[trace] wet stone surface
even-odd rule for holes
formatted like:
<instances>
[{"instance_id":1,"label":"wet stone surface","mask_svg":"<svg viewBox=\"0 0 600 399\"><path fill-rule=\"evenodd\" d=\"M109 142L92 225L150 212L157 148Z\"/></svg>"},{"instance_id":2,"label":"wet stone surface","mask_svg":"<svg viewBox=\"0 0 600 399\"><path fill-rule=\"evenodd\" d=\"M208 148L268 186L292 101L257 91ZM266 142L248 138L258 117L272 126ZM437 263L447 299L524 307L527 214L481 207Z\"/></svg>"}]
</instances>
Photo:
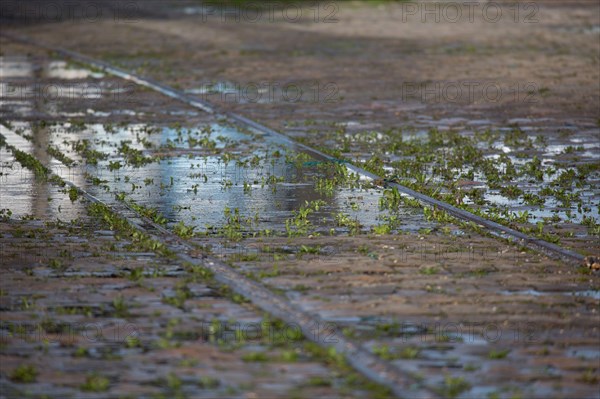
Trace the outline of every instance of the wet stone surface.
<instances>
[{"instance_id":1,"label":"wet stone surface","mask_svg":"<svg viewBox=\"0 0 600 399\"><path fill-rule=\"evenodd\" d=\"M217 285L196 275L183 265L166 258L147 259L119 249L129 245L123 239L115 243L98 241L93 228L99 228L96 221L83 218L77 222L58 225L50 221L4 221L1 226L2 262L1 304L2 310L1 332L2 392L10 397L145 397L270 397L293 396L312 397L316 395L361 397L366 393L351 387L348 376L327 368L292 326L281 325L248 304L235 302Z\"/></svg>"},{"instance_id":2,"label":"wet stone surface","mask_svg":"<svg viewBox=\"0 0 600 399\"><path fill-rule=\"evenodd\" d=\"M364 380L341 359L298 336L296 326L282 324L214 281L206 270L180 261L160 245L120 226L77 192L48 180L40 164L101 200L126 212L142 226L146 217L191 243L195 259L208 255L226 263L324 322L313 331L318 341L329 343L342 336L352 339L441 397L498 398L597 397L600 367L598 273L534 253L422 208L405 197L347 173L342 163L322 163L270 139L136 85L36 49L0 38L0 132L7 140L0 145L0 310L0 392L8 397L102 398L211 397L389 397L389 392ZM315 110L305 103L291 119L285 103L241 103L231 106L263 119L298 140L423 191L588 255L598 253L598 123L582 111L573 116L495 118L480 110L467 116L420 106L370 98L369 105L335 103ZM196 71L173 78L166 68L149 67L142 60L160 54L102 54L107 36L99 38L92 55L184 87L194 95L233 93L238 90L221 77L211 86L192 84ZM137 25L127 29L142 43L166 32L185 37L179 29L161 20L141 34ZM327 54L339 57L355 56L367 42L350 46L345 39ZM246 73L265 48L244 48L238 56L249 61L231 74ZM76 44L76 23L50 37ZM186 40L172 40L174 54ZM242 24L236 34L254 35ZM187 66L160 61L178 71ZM318 47L303 54L326 54ZM193 29L215 29L210 23ZM103 21L90 29L103 29Z\"/></svg>"}]
</instances>

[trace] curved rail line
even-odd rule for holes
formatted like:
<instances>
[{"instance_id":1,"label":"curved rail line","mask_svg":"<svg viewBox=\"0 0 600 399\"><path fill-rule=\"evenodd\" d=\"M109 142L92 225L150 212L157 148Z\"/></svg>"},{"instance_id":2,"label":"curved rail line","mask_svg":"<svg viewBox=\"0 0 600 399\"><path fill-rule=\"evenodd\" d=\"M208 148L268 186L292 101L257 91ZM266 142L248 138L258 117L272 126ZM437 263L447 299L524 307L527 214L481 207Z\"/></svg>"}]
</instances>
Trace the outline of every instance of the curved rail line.
<instances>
[{"instance_id":1,"label":"curved rail line","mask_svg":"<svg viewBox=\"0 0 600 399\"><path fill-rule=\"evenodd\" d=\"M0 35L10 39L53 51L62 55L101 69L108 73L147 87L209 113L214 114L252 129L257 132L271 136L275 141L292 146L308 154L317 159L329 161L337 161L337 159L309 146L297 142L283 134L257 122L238 114L226 111L221 111L215 106L178 90L157 82L151 79L142 77L115 67L107 63L67 49L38 42L26 37L3 32ZM515 241L523 246L576 265L581 265L585 256L544 240L531 236L493 221L483 218L472 213L426 195L394 182L385 181L379 176L351 163L345 163L348 169L357 174L375 181L384 181L383 187L394 187L401 193L412 197L428 205L436 207L445 211L456 218L482 226L490 232Z\"/></svg>"}]
</instances>

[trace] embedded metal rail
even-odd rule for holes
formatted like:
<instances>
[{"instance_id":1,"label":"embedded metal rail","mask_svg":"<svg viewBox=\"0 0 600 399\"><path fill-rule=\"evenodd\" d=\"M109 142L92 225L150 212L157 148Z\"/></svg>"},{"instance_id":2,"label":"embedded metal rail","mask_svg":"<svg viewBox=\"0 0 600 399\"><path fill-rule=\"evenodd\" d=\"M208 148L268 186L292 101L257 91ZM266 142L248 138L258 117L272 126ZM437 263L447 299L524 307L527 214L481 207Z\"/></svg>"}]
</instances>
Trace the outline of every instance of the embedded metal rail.
<instances>
[{"instance_id":1,"label":"embedded metal rail","mask_svg":"<svg viewBox=\"0 0 600 399\"><path fill-rule=\"evenodd\" d=\"M334 330L332 323L323 320L319 317L299 309L284 297L275 294L263 285L245 276L218 259L205 254L199 258L187 254L197 252L196 248L189 242L148 218L141 215L124 203L119 202L108 204L62 176L60 172L50 166L46 166L49 170L49 176L57 175L70 187L75 189L90 202L102 204L120 217L128 221L132 226L165 245L169 250L173 251L180 260L209 269L217 282L228 286L237 294L244 296L260 309L284 321L290 327L299 327L306 338L326 348L335 348L336 353L343 355L349 364L355 369L369 379L388 388L399 398L406 397L423 399L438 398L436 394L411 377L411 373L374 355L358 343L354 342ZM16 147L11 142L25 149L28 143L21 136L0 124L0 142L5 142L8 149L12 151ZM323 338L330 335L327 340Z\"/></svg>"},{"instance_id":2,"label":"embedded metal rail","mask_svg":"<svg viewBox=\"0 0 600 399\"><path fill-rule=\"evenodd\" d=\"M50 50L67 57L101 69L110 74L152 89L204 111L235 122L253 130L270 136L275 139L278 143L290 145L308 154L317 159L329 161L337 161L337 159L309 146L295 141L287 136L257 122L235 113L224 111L219 111L216 106L148 78L141 77L77 52L37 42L29 38L5 32L0 32L0 36L4 36L10 39ZM381 177L350 163L345 163L346 167L353 172L377 182L385 182L380 186L396 188L399 192L412 197L428 205L444 210L452 216L465 221L472 222L485 228L490 232L518 242L522 246L535 250L551 257L557 257L566 262L581 265L585 256L544 240L531 236L495 222L413 190L398 183L385 181Z\"/></svg>"},{"instance_id":3,"label":"embedded metal rail","mask_svg":"<svg viewBox=\"0 0 600 399\"><path fill-rule=\"evenodd\" d=\"M67 181L68 186L75 188L90 201L104 204L138 228L147 232L176 252L181 260L206 267L213 272L217 281L231 287L235 292L248 298L258 307L288 323L298 324L307 338L325 347L334 347L338 353L343 354L351 365L368 378L391 389L399 397L406 396L424 398L436 397L435 393L421 386L402 369L375 356L359 345L343 337L336 337L337 342L328 344L321 341L314 336L314 326L321 326L325 323L319 318L298 309L287 300L274 294L262 285L242 275L219 260L206 256L199 260L181 251L193 249L192 245L164 228L139 215L144 221L142 226L126 214L136 214L130 209L118 210L108 205L74 184ZM53 51L64 56L101 69L110 74L149 88L201 110L227 119L252 130L269 136L279 143L289 145L320 160L337 161L335 158L304 144L299 143L276 131L236 113L219 111L217 107L183 92L149 79L124 71L109 64L70 50L44 44L30 39L1 31L0 36ZM523 246L539 251L551 256L557 256L565 261L580 264L584 257L579 254L543 240L532 237L510 228L486 219L393 182L384 182L384 186L391 187L428 205L436 207L459 219L475 223L494 233L516 240ZM350 163L345 163L346 167L353 172L375 181L383 181L381 177Z\"/></svg>"}]
</instances>

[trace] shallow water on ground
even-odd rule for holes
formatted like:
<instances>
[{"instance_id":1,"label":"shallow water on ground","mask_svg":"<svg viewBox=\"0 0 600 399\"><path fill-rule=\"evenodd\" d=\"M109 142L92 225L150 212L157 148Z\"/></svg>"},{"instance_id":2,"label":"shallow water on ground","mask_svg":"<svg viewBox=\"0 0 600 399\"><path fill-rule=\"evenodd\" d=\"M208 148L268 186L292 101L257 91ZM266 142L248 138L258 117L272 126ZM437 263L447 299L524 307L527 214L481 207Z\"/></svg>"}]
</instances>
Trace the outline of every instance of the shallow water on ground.
<instances>
[{"instance_id":1,"label":"shallow water on ground","mask_svg":"<svg viewBox=\"0 0 600 399\"><path fill-rule=\"evenodd\" d=\"M326 196L315 189L315 179L322 175L314 166L315 162L295 162L290 158L296 154L269 143L268 138L245 134L231 126L215 124L183 132L174 128L137 125L115 127L97 124L74 127L69 124L54 126L34 134L28 124L14 122L14 127L20 132L20 140L7 142L31 154L36 147L39 153L45 152L24 138L42 139L78 164L69 167L50 157L43 155L53 170L66 179L86 188L92 195L105 197L108 192L149 208L157 209L168 221L168 226L182 222L200 232L215 232L226 225L225 208L238 209L241 217L248 220L244 234L268 230L281 233L286 230L286 223L303 205L317 201L321 204L308 217L316 232L327 233L336 224L335 215L342 214L359 223L365 231L385 222L390 213L379 209L380 190L340 185ZM40 197L33 191L25 189L35 181L31 175L30 183L22 179L2 188L7 197L20 190L22 199L15 206L5 205L17 216L25 216L31 207L27 204ZM434 223L425 221L421 213L411 208L401 208L392 215L398 220L396 228L410 232L435 227ZM131 166L122 150L124 144L142 158L160 155L161 159L142 165ZM90 164L72 146L85 142L87 154L93 153L97 158ZM4 168L8 179L14 180L14 159L6 159ZM205 137L210 149L190 145L190 141L200 140ZM337 226L336 231L348 231L347 226ZM203 129L211 134L193 133Z\"/></svg>"}]
</instances>

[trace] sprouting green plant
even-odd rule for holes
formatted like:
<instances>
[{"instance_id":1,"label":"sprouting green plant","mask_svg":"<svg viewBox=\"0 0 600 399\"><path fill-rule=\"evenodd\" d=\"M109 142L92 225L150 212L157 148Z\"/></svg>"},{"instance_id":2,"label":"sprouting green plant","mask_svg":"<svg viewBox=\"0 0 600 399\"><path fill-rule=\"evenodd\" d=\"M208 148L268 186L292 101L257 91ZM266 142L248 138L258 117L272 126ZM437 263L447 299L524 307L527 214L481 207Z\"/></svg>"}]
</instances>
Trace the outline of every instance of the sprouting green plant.
<instances>
[{"instance_id":1,"label":"sprouting green plant","mask_svg":"<svg viewBox=\"0 0 600 399\"><path fill-rule=\"evenodd\" d=\"M383 195L380 199L379 202L380 209L385 209L396 210L402 204L401 195L396 187L392 187L384 190Z\"/></svg>"},{"instance_id":2,"label":"sprouting green plant","mask_svg":"<svg viewBox=\"0 0 600 399\"><path fill-rule=\"evenodd\" d=\"M226 221L222 229L222 234L228 239L232 241L239 241L243 238L242 229L242 219L239 212L239 208L234 208L233 213L229 207L225 207L224 212L225 217Z\"/></svg>"},{"instance_id":3,"label":"sprouting green plant","mask_svg":"<svg viewBox=\"0 0 600 399\"><path fill-rule=\"evenodd\" d=\"M506 356L510 353L510 349L505 349L507 350L491 350L488 355L489 360L490 359L497 360L506 358Z\"/></svg>"},{"instance_id":4,"label":"sprouting green plant","mask_svg":"<svg viewBox=\"0 0 600 399\"><path fill-rule=\"evenodd\" d=\"M220 386L220 381L219 379L207 376L201 376L198 382L198 386L203 389L212 389L216 388Z\"/></svg>"},{"instance_id":5,"label":"sprouting green plant","mask_svg":"<svg viewBox=\"0 0 600 399\"><path fill-rule=\"evenodd\" d=\"M87 376L85 383L80 386L80 390L88 392L104 392L108 390L110 385L110 381L106 377L96 374L91 375Z\"/></svg>"},{"instance_id":6,"label":"sprouting green plant","mask_svg":"<svg viewBox=\"0 0 600 399\"><path fill-rule=\"evenodd\" d=\"M599 379L598 375L597 370L590 368L584 371L579 379L577 380L587 384L592 384L594 385L598 383L600 379Z\"/></svg>"},{"instance_id":7,"label":"sprouting green plant","mask_svg":"<svg viewBox=\"0 0 600 399\"><path fill-rule=\"evenodd\" d=\"M83 347L78 347L73 354L74 357L85 357L89 355L89 352L87 348Z\"/></svg>"},{"instance_id":8,"label":"sprouting green plant","mask_svg":"<svg viewBox=\"0 0 600 399\"><path fill-rule=\"evenodd\" d=\"M165 384L170 390L174 391L178 391L180 390L182 385L182 381L175 373L171 372L169 373L168 373L165 379Z\"/></svg>"},{"instance_id":9,"label":"sprouting green plant","mask_svg":"<svg viewBox=\"0 0 600 399\"><path fill-rule=\"evenodd\" d=\"M48 154L52 156L63 163L64 165L68 166L72 166L76 163L72 159L68 157L64 154L57 148L50 145L48 145L47 150Z\"/></svg>"},{"instance_id":10,"label":"sprouting green plant","mask_svg":"<svg viewBox=\"0 0 600 399\"><path fill-rule=\"evenodd\" d=\"M315 181L315 190L316 192L327 196L331 196L334 194L336 185L334 180L329 178L317 178Z\"/></svg>"},{"instance_id":11,"label":"sprouting green plant","mask_svg":"<svg viewBox=\"0 0 600 399\"><path fill-rule=\"evenodd\" d=\"M446 376L444 379L444 385L440 388L439 393L445 397L451 398L455 398L460 394L470 389L471 385L462 377L456 377Z\"/></svg>"},{"instance_id":12,"label":"sprouting green plant","mask_svg":"<svg viewBox=\"0 0 600 399\"><path fill-rule=\"evenodd\" d=\"M77 200L79 196L79 192L77 188L73 187L70 187L68 191L69 199L73 202Z\"/></svg>"},{"instance_id":13,"label":"sprouting green plant","mask_svg":"<svg viewBox=\"0 0 600 399\"><path fill-rule=\"evenodd\" d=\"M0 218L3 219L10 219L11 215L12 217L12 212L10 209L6 208L2 209L0 209Z\"/></svg>"},{"instance_id":14,"label":"sprouting green plant","mask_svg":"<svg viewBox=\"0 0 600 399\"><path fill-rule=\"evenodd\" d=\"M132 281L138 282L138 281L142 280L142 279L144 275L144 268L142 267L137 267L131 269L127 278Z\"/></svg>"},{"instance_id":15,"label":"sprouting green plant","mask_svg":"<svg viewBox=\"0 0 600 399\"><path fill-rule=\"evenodd\" d=\"M421 268L420 267L419 271L421 274L428 275L433 275L438 273L439 271L439 269L435 266L425 266Z\"/></svg>"},{"instance_id":16,"label":"sprouting green plant","mask_svg":"<svg viewBox=\"0 0 600 399\"><path fill-rule=\"evenodd\" d=\"M414 359L418 358L419 354L421 353L421 349L417 347L412 346L409 346L405 347L399 352L398 357L404 359Z\"/></svg>"},{"instance_id":17,"label":"sprouting green plant","mask_svg":"<svg viewBox=\"0 0 600 399\"><path fill-rule=\"evenodd\" d=\"M348 215L342 212L339 213L334 216L336 223L339 227L345 227L349 228L351 234L355 234L359 233L362 226L357 219L353 219Z\"/></svg>"},{"instance_id":18,"label":"sprouting green plant","mask_svg":"<svg viewBox=\"0 0 600 399\"><path fill-rule=\"evenodd\" d=\"M14 369L10 376L10 380L14 382L21 383L30 383L35 382L38 375L39 374L35 367L31 365L21 365Z\"/></svg>"},{"instance_id":19,"label":"sprouting green plant","mask_svg":"<svg viewBox=\"0 0 600 399\"><path fill-rule=\"evenodd\" d=\"M169 296L163 297L162 302L181 309L184 309L185 301L193 297L193 294L189 287L185 283L177 286L173 295Z\"/></svg>"},{"instance_id":20,"label":"sprouting green plant","mask_svg":"<svg viewBox=\"0 0 600 399\"><path fill-rule=\"evenodd\" d=\"M136 336L127 336L126 340L125 341L125 346L128 348L138 348L142 346L140 339Z\"/></svg>"},{"instance_id":21,"label":"sprouting green plant","mask_svg":"<svg viewBox=\"0 0 600 399\"><path fill-rule=\"evenodd\" d=\"M59 259L50 259L49 262L49 267L52 269L56 270L60 270L63 268L63 264L62 263Z\"/></svg>"},{"instance_id":22,"label":"sprouting green plant","mask_svg":"<svg viewBox=\"0 0 600 399\"><path fill-rule=\"evenodd\" d=\"M311 246L301 245L299 252L301 254L318 254L320 251L320 246Z\"/></svg>"},{"instance_id":23,"label":"sprouting green plant","mask_svg":"<svg viewBox=\"0 0 600 399\"><path fill-rule=\"evenodd\" d=\"M173 229L174 233L178 235L180 237L186 239L192 238L194 235L194 231L195 227L193 226L188 226L182 221L181 221L175 225Z\"/></svg>"},{"instance_id":24,"label":"sprouting green plant","mask_svg":"<svg viewBox=\"0 0 600 399\"><path fill-rule=\"evenodd\" d=\"M134 167L140 167L146 165L155 161L155 158L147 157L144 156L142 151L131 147L126 141L122 141L119 148L118 147L118 152L123 155L125 159L128 164Z\"/></svg>"},{"instance_id":25,"label":"sprouting green plant","mask_svg":"<svg viewBox=\"0 0 600 399\"><path fill-rule=\"evenodd\" d=\"M331 379L326 378L319 376L314 376L309 378L306 384L307 386L318 387L328 387L332 385L332 383Z\"/></svg>"},{"instance_id":26,"label":"sprouting green plant","mask_svg":"<svg viewBox=\"0 0 600 399\"><path fill-rule=\"evenodd\" d=\"M245 194L250 194L252 191L252 185L249 183L245 181L244 180L243 186L243 190Z\"/></svg>"},{"instance_id":27,"label":"sprouting green plant","mask_svg":"<svg viewBox=\"0 0 600 399\"><path fill-rule=\"evenodd\" d=\"M381 345L379 346L374 346L372 350L374 354L385 360L392 360L397 358L396 354L391 353L389 346L385 345Z\"/></svg>"},{"instance_id":28,"label":"sprouting green plant","mask_svg":"<svg viewBox=\"0 0 600 399\"><path fill-rule=\"evenodd\" d=\"M263 352L251 352L247 353L242 356L242 360L246 362L264 362L268 361L268 359L267 355Z\"/></svg>"},{"instance_id":29,"label":"sprouting green plant","mask_svg":"<svg viewBox=\"0 0 600 399\"><path fill-rule=\"evenodd\" d=\"M372 229L375 234L379 235L383 235L390 234L392 231L392 229L390 225L388 224L380 224L382 225L373 226Z\"/></svg>"},{"instance_id":30,"label":"sprouting green plant","mask_svg":"<svg viewBox=\"0 0 600 399\"><path fill-rule=\"evenodd\" d=\"M185 263L184 266L187 272L191 274L196 279L202 281L209 281L214 277L214 273L208 269L200 265L195 265L191 263Z\"/></svg>"},{"instance_id":31,"label":"sprouting green plant","mask_svg":"<svg viewBox=\"0 0 600 399\"><path fill-rule=\"evenodd\" d=\"M31 155L15 148L11 146L11 149L14 155L16 160L24 167L34 172L35 176L39 179L46 180L50 172L38 159Z\"/></svg>"},{"instance_id":32,"label":"sprouting green plant","mask_svg":"<svg viewBox=\"0 0 600 399\"><path fill-rule=\"evenodd\" d=\"M294 217L286 220L286 230L289 237L308 235L314 227L308 217L311 214L319 210L326 202L319 200L314 201L305 201L305 204L297 210L293 211Z\"/></svg>"},{"instance_id":33,"label":"sprouting green plant","mask_svg":"<svg viewBox=\"0 0 600 399\"><path fill-rule=\"evenodd\" d=\"M114 311L115 316L120 317L124 317L128 316L129 312L128 311L128 306L125 301L122 295L119 295L113 299L112 304Z\"/></svg>"},{"instance_id":34,"label":"sprouting green plant","mask_svg":"<svg viewBox=\"0 0 600 399\"><path fill-rule=\"evenodd\" d=\"M281 360L285 362L289 362L289 363L297 361L298 357L298 353L294 350L286 350L288 351L283 351L281 354Z\"/></svg>"}]
</instances>

